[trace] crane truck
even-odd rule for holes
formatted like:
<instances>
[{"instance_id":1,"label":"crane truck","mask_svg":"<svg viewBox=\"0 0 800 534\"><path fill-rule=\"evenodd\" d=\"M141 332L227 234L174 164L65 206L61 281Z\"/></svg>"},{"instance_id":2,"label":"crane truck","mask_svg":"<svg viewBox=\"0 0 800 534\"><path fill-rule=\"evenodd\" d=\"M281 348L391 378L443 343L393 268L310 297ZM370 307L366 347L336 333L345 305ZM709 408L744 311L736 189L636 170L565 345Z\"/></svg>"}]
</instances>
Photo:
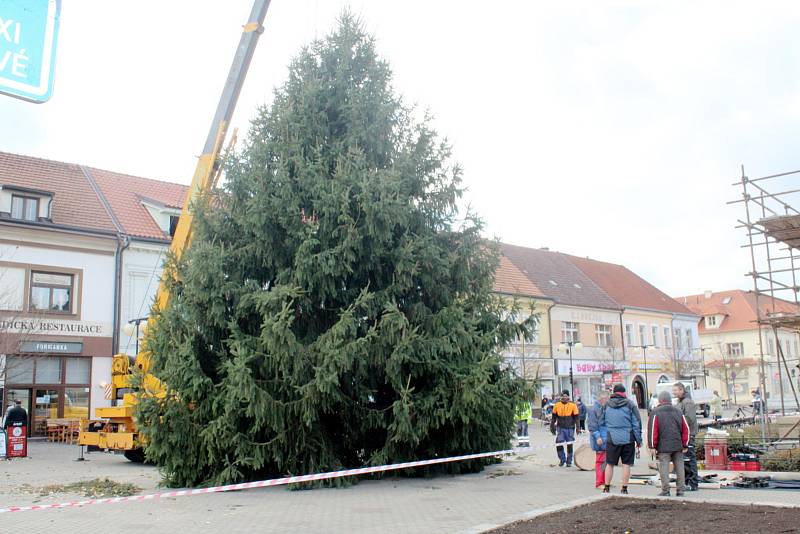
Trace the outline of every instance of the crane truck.
<instances>
[{"instance_id":1,"label":"crane truck","mask_svg":"<svg viewBox=\"0 0 800 534\"><path fill-rule=\"evenodd\" d=\"M111 397L115 405L96 409L97 420L81 420L79 444L100 449L123 452L126 458L135 462L143 462L145 458L142 438L137 431L134 415L134 409L140 395L164 396L167 389L156 377L149 373L149 354L144 343L133 360L126 354L116 354L112 359ZM172 254L179 258L191 243L193 226L193 216L190 210L191 202L213 190L220 173L219 157L226 133L260 35L263 31L263 23L271 0L255 0L248 19L245 25L202 152L197 164L170 247ZM156 304L161 309L165 308L170 296L163 275L154 299ZM145 373L139 389L132 388L132 377L135 372ZM152 315L147 323L153 322Z\"/></svg>"}]
</instances>

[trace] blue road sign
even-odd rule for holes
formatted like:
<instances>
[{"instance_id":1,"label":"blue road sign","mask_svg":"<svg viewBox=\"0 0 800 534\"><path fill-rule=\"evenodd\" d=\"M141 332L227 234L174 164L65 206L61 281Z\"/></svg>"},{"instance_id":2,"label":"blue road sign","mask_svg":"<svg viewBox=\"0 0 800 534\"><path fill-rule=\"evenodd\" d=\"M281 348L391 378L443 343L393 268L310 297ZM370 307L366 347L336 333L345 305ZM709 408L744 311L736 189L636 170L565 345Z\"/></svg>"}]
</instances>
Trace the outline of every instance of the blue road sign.
<instances>
[{"instance_id":1,"label":"blue road sign","mask_svg":"<svg viewBox=\"0 0 800 534\"><path fill-rule=\"evenodd\" d=\"M12 96L37 103L46 102L52 94L60 8L60 0L0 0L0 92Z\"/></svg>"}]
</instances>

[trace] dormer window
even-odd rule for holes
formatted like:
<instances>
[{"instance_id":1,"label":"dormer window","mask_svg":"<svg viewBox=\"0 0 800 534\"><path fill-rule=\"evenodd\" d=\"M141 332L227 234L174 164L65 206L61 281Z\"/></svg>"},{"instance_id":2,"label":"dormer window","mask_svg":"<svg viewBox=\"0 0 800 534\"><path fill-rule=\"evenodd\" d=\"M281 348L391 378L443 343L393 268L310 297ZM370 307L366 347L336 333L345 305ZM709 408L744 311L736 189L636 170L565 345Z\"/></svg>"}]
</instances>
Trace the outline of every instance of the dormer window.
<instances>
[{"instance_id":1,"label":"dormer window","mask_svg":"<svg viewBox=\"0 0 800 534\"><path fill-rule=\"evenodd\" d=\"M39 198L17 195L12 195L11 212L11 217L14 219L29 221L34 222L38 220L39 208Z\"/></svg>"}]
</instances>

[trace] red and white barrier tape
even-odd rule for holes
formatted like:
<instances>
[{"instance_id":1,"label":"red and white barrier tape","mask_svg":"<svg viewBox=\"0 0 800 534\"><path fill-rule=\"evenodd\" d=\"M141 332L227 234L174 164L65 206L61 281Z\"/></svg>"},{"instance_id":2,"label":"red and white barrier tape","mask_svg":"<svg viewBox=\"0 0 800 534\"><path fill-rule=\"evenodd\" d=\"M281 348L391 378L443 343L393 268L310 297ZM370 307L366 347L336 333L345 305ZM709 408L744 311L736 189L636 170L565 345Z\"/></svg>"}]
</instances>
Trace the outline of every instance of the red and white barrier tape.
<instances>
[{"instance_id":1,"label":"red and white barrier tape","mask_svg":"<svg viewBox=\"0 0 800 534\"><path fill-rule=\"evenodd\" d=\"M331 479L375 473L460 461L513 454L514 450L504 450L491 452L436 459L385 465L290 477L204 488L176 490L166 492L133 496L92 499L59 503L4 508L0 508L0 514L6 513L61 508L81 507L90 505L152 500L167 498L233 491Z\"/></svg>"}]
</instances>

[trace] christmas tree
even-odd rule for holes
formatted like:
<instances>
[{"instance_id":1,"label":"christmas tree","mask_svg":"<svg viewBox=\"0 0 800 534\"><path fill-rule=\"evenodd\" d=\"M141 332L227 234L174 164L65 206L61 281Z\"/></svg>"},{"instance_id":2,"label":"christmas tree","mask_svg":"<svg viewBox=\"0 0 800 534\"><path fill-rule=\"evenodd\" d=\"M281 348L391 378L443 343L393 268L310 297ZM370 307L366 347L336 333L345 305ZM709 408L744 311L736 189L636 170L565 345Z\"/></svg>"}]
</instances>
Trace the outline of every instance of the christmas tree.
<instances>
[{"instance_id":1,"label":"christmas tree","mask_svg":"<svg viewBox=\"0 0 800 534\"><path fill-rule=\"evenodd\" d=\"M344 14L335 32L305 48L291 63L288 79L275 93L273 103L258 110L244 147L226 159L226 181L221 191L195 205L196 223L193 244L179 260L167 263L171 298L147 336L152 373L169 387L166 397L142 397L136 416L147 445L147 459L161 467L168 484L182 486L223 483L506 449L513 426L515 406L523 396L524 383L503 366L500 351L517 336L530 336L534 321L518 323L491 289L498 258L495 244L481 237L482 222L472 214L459 215L460 169L452 161L449 146L436 135L427 116L418 120L392 89L390 68L376 53L375 41L352 15ZM480 470L486 459L442 465L439 471L462 472Z\"/></svg>"}]
</instances>

